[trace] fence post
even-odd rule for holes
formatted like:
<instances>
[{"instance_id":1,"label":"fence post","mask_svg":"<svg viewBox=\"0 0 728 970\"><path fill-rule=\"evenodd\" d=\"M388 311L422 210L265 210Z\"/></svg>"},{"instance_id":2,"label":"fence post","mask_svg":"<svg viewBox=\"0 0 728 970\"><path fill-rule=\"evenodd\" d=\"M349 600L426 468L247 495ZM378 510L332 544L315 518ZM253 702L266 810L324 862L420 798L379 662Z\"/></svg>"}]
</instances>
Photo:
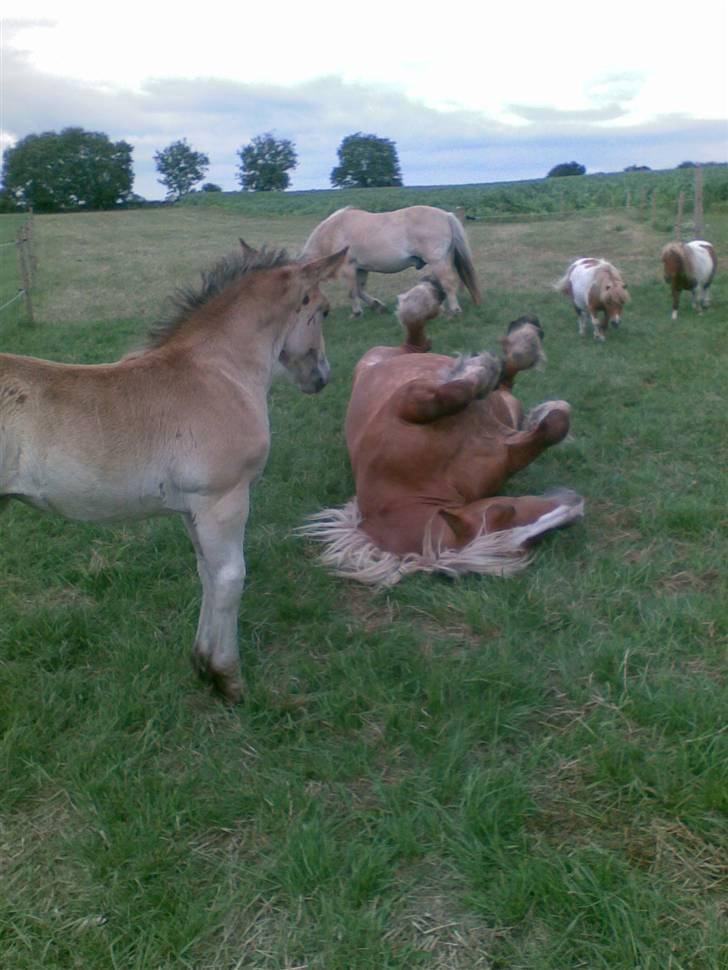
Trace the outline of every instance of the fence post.
<instances>
[{"instance_id":1,"label":"fence post","mask_svg":"<svg viewBox=\"0 0 728 970\"><path fill-rule=\"evenodd\" d=\"M685 193L681 191L678 197L678 205L675 225L674 230L675 240L680 242L682 238L682 223L684 203Z\"/></svg>"},{"instance_id":2,"label":"fence post","mask_svg":"<svg viewBox=\"0 0 728 970\"><path fill-rule=\"evenodd\" d=\"M34 317L31 293L32 279L32 269L30 263L28 248L28 229L26 224L19 229L16 240L16 245L19 261L20 277L24 294L28 318L28 322L32 325L34 324Z\"/></svg>"},{"instance_id":3,"label":"fence post","mask_svg":"<svg viewBox=\"0 0 728 970\"><path fill-rule=\"evenodd\" d=\"M697 165L695 170L694 201L694 239L702 239L705 233L704 224L703 197L703 179L701 166Z\"/></svg>"}]
</instances>

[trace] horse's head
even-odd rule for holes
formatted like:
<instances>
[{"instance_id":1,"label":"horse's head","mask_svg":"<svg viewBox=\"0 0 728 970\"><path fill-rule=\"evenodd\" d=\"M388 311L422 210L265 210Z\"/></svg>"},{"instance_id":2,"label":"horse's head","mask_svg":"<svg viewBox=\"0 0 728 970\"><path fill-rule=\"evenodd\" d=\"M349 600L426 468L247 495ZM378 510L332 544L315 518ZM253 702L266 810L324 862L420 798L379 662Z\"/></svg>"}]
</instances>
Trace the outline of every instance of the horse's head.
<instances>
[{"instance_id":1,"label":"horse's head","mask_svg":"<svg viewBox=\"0 0 728 970\"><path fill-rule=\"evenodd\" d=\"M619 276L609 273L603 280L601 291L601 300L606 317L607 323L611 323L615 328L620 325L623 308L630 298L625 284Z\"/></svg>"},{"instance_id":2,"label":"horse's head","mask_svg":"<svg viewBox=\"0 0 728 970\"><path fill-rule=\"evenodd\" d=\"M297 307L293 326L289 329L279 355L279 360L294 382L305 393L318 393L329 382L330 366L326 356L323 329L323 320L328 314L330 306L326 296L320 291L320 283L335 276L344 262L348 250L344 250L329 257L302 263L297 266L294 281L296 288Z\"/></svg>"}]
</instances>

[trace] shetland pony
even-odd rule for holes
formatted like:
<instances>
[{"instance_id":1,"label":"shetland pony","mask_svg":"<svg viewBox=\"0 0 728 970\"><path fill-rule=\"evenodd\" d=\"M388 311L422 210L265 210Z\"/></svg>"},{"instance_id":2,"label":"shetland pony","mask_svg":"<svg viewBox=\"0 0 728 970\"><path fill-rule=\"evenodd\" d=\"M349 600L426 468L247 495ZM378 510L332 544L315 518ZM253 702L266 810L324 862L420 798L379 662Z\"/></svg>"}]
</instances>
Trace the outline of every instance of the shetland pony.
<instances>
[{"instance_id":1,"label":"shetland pony","mask_svg":"<svg viewBox=\"0 0 728 970\"><path fill-rule=\"evenodd\" d=\"M349 284L353 317L362 316L362 304L380 311L385 309L383 304L364 290L369 272L396 273L410 267L421 269L427 264L429 274L438 280L445 292L448 311L453 314L461 312L457 297L458 280L463 282L476 305L481 298L469 244L462 225L455 215L435 207L418 205L389 212L372 213L349 207L338 210L313 229L302 250L305 257L322 257L348 247L349 254L340 275Z\"/></svg>"},{"instance_id":2,"label":"shetland pony","mask_svg":"<svg viewBox=\"0 0 728 970\"><path fill-rule=\"evenodd\" d=\"M227 258L203 277L202 289L180 293L176 315L151 330L146 348L111 364L77 365L0 354L0 506L12 499L79 521L103 522L178 513L195 548L203 599L193 651L193 664L230 701L239 699L242 687L237 638L237 618L245 574L243 545L251 485L260 477L266 462L270 440L267 393L275 371L282 365L304 393L318 393L330 379L321 324L329 306L318 285L338 272L346 252L315 261L293 262L282 252L263 252Z\"/></svg>"},{"instance_id":3,"label":"shetland pony","mask_svg":"<svg viewBox=\"0 0 728 970\"><path fill-rule=\"evenodd\" d=\"M672 319L677 320L681 290L691 290L693 308L699 313L710 306L710 286L713 280L717 266L717 261L714 248L708 241L696 240L685 244L678 242L668 243L662 250L661 257L664 269L665 282L670 285L672 297Z\"/></svg>"},{"instance_id":4,"label":"shetland pony","mask_svg":"<svg viewBox=\"0 0 728 970\"><path fill-rule=\"evenodd\" d=\"M587 319L591 320L594 338L599 341L604 341L609 323L614 327L618 327L621 321L622 310L629 297L626 287L618 270L606 260L588 257L576 260L569 267L565 275L555 284L555 288L570 299L577 314L580 335L585 336Z\"/></svg>"},{"instance_id":5,"label":"shetland pony","mask_svg":"<svg viewBox=\"0 0 728 970\"><path fill-rule=\"evenodd\" d=\"M454 577L468 572L506 576L523 569L529 561L528 545L544 532L573 522L583 514L583 500L575 493L560 489L540 496L496 497L503 481L567 435L571 410L565 401L548 401L525 415L511 388L517 373L543 360L538 320L528 317L516 320L502 341L502 357L487 353L458 359L426 352L429 346L422 319L410 319L406 326L406 339L400 347L375 347L363 356L357 365L344 429L357 493L345 507L318 512L297 531L324 544L322 561L338 575L372 585L391 585L413 572L438 572ZM400 320L407 306L417 302L410 294L399 300Z\"/></svg>"}]
</instances>

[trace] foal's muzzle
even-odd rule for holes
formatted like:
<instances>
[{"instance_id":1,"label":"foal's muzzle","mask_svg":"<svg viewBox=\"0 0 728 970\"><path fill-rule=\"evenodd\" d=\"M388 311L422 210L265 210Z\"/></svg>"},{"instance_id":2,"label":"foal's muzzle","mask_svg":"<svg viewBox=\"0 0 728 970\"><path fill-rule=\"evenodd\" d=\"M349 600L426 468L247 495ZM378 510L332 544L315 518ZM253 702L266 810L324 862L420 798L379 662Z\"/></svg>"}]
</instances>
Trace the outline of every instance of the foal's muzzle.
<instances>
[{"instance_id":1,"label":"foal's muzzle","mask_svg":"<svg viewBox=\"0 0 728 970\"><path fill-rule=\"evenodd\" d=\"M330 366L325 355L321 355L317 361L317 365L313 368L305 381L299 387L304 393L311 394L319 393L328 383L330 378Z\"/></svg>"}]
</instances>

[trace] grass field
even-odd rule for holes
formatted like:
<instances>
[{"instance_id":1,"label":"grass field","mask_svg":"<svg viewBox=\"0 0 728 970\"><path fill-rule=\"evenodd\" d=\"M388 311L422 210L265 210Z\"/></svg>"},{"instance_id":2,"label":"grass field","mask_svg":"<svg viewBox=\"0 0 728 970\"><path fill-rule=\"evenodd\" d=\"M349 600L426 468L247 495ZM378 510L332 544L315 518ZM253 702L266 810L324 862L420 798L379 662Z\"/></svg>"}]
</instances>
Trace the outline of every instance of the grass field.
<instances>
[{"instance_id":1,"label":"grass field","mask_svg":"<svg viewBox=\"0 0 728 970\"><path fill-rule=\"evenodd\" d=\"M550 397L566 398L573 407L573 437L513 479L514 495L565 484L587 498L585 523L544 540L529 571L511 580L414 578L387 592L372 592L329 577L292 531L310 511L347 501L353 490L341 429L354 363L373 344L399 342L392 314L352 321L340 289L326 331L333 383L315 399L276 384L271 397L272 451L266 473L254 493L246 546L248 581L241 607L241 649L249 686L245 704L227 709L194 678L188 660L200 602L194 557L181 525L172 519L107 529L62 522L12 503L0 519L0 966L20 970L71 968L102 970L410 970L721 970L725 969L728 776L726 653L728 628L725 395L728 275L719 269L710 312L698 318L685 302L675 324L658 260L670 223L653 224L636 210L594 208L558 217L467 224L485 303L430 327L437 351L495 349L507 322L523 312L538 312L546 331L547 368L524 375L518 389L526 407ZM215 204L113 213L35 217L39 267L34 303L40 325L30 330L16 309L0 316L0 350L77 361L111 360L136 344L172 289L244 239L299 248L318 218L302 211L274 214ZM573 311L549 286L577 255L604 255L620 266L633 294L621 327L602 345L578 337ZM728 213L716 204L706 211L706 233L724 264L728 250ZM415 276L371 277L371 291L391 301ZM0 263L0 287L13 288L14 253ZM0 216L0 242L16 230Z\"/></svg>"}]
</instances>

